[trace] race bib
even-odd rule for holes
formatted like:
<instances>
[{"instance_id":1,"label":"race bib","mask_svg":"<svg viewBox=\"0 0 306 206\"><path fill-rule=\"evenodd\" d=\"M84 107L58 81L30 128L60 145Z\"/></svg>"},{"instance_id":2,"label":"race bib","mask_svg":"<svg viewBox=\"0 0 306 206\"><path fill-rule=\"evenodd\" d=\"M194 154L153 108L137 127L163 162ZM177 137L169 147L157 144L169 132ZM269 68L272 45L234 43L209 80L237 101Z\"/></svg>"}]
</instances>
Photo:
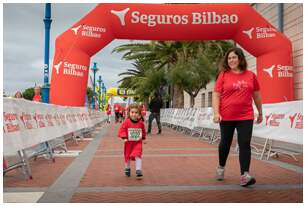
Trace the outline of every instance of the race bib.
<instances>
[{"instance_id":1,"label":"race bib","mask_svg":"<svg viewBox=\"0 0 306 206\"><path fill-rule=\"evenodd\" d=\"M131 141L137 141L141 139L142 137L142 132L141 128L128 128L128 140Z\"/></svg>"}]
</instances>

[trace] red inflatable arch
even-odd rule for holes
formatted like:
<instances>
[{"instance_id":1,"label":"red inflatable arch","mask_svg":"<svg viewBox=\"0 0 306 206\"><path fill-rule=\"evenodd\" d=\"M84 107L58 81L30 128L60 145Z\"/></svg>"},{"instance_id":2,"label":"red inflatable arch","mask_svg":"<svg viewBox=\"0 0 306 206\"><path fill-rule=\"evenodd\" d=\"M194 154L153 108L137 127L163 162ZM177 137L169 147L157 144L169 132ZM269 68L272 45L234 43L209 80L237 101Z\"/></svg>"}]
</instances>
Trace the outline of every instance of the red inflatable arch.
<instances>
[{"instance_id":1,"label":"red inflatable arch","mask_svg":"<svg viewBox=\"0 0 306 206\"><path fill-rule=\"evenodd\" d=\"M50 97L50 102L57 105L84 106L90 63L90 58L113 40L118 39L151 40L216 40L233 39L246 50L257 58L257 74L261 87L261 91L264 103L270 103L294 100L293 91L292 49L291 43L283 34L278 31L248 4L99 4L97 7L56 39L56 49L53 64Z\"/></svg>"}]
</instances>

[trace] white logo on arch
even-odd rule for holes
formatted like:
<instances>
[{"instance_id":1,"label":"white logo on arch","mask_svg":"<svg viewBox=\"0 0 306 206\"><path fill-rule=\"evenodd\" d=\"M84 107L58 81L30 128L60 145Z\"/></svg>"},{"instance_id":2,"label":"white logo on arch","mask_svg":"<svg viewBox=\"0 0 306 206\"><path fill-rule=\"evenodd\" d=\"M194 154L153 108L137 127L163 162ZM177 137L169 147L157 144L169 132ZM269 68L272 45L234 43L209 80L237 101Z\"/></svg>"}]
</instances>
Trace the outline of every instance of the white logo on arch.
<instances>
[{"instance_id":1,"label":"white logo on arch","mask_svg":"<svg viewBox=\"0 0 306 206\"><path fill-rule=\"evenodd\" d=\"M122 26L125 26L125 16L130 9L131 8L126 8L126 9L119 11L111 10L111 13L117 16L119 19Z\"/></svg>"},{"instance_id":2,"label":"white logo on arch","mask_svg":"<svg viewBox=\"0 0 306 206\"><path fill-rule=\"evenodd\" d=\"M242 33L246 35L249 39L259 39L268 38L272 38L276 36L277 30L271 27L253 27L248 30L243 30Z\"/></svg>"},{"instance_id":3,"label":"white logo on arch","mask_svg":"<svg viewBox=\"0 0 306 206\"><path fill-rule=\"evenodd\" d=\"M252 29L247 30L243 30L242 33L246 34L249 38L250 39L252 39L252 33L254 29L254 27L250 28Z\"/></svg>"},{"instance_id":4,"label":"white logo on arch","mask_svg":"<svg viewBox=\"0 0 306 206\"><path fill-rule=\"evenodd\" d=\"M61 60L57 65L54 65L55 71L56 69L56 74L59 74L59 70L61 66L62 62Z\"/></svg>"},{"instance_id":5,"label":"white logo on arch","mask_svg":"<svg viewBox=\"0 0 306 206\"><path fill-rule=\"evenodd\" d=\"M282 78L293 77L293 68L292 66L277 64L279 65L272 65L272 66L268 68L264 68L263 71L267 72L270 77L273 78L273 70L275 69L277 70L277 74L275 75L279 78Z\"/></svg>"},{"instance_id":6,"label":"white logo on arch","mask_svg":"<svg viewBox=\"0 0 306 206\"><path fill-rule=\"evenodd\" d=\"M275 67L275 65L272 65L271 67L264 69L263 70L268 73L271 78L273 78L273 70Z\"/></svg>"},{"instance_id":7,"label":"white logo on arch","mask_svg":"<svg viewBox=\"0 0 306 206\"><path fill-rule=\"evenodd\" d=\"M77 35L78 31L81 27L83 25L80 25L78 26L70 29L73 30L74 34Z\"/></svg>"}]
</instances>

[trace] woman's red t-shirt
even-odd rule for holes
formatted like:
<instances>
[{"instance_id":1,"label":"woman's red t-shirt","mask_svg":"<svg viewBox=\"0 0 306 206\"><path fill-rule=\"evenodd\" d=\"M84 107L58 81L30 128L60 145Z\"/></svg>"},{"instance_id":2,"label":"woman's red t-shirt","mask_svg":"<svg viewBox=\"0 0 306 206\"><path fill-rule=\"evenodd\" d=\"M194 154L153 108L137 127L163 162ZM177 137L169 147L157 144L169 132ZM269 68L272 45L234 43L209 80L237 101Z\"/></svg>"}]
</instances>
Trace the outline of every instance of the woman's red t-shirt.
<instances>
[{"instance_id":1,"label":"woman's red t-shirt","mask_svg":"<svg viewBox=\"0 0 306 206\"><path fill-rule=\"evenodd\" d=\"M253 94L255 91L259 91L260 87L256 76L252 71L246 70L238 74L231 71L221 72L218 77L217 82L216 80L214 91L220 93L220 114L223 120L227 121L234 120L254 120L254 114L252 104Z\"/></svg>"}]
</instances>

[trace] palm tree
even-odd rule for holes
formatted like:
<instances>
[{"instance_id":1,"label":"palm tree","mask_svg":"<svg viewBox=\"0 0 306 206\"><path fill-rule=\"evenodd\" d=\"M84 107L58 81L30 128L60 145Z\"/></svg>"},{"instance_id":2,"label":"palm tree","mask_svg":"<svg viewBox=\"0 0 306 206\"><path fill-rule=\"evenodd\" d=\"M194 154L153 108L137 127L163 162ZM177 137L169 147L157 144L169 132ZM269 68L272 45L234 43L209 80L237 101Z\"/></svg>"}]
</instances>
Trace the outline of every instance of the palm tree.
<instances>
[{"instance_id":1,"label":"palm tree","mask_svg":"<svg viewBox=\"0 0 306 206\"><path fill-rule=\"evenodd\" d=\"M115 52L125 52L122 58L126 60L132 60L140 62L146 64L150 64L152 68L159 70L162 69L169 70L170 66L169 65L177 60L176 53L175 51L177 50L174 45L170 42L162 41L150 41L152 42L140 43L135 43L123 45L117 47L112 51ZM129 80L125 80L122 84L127 84L125 83ZM163 88L164 85L161 85L160 88ZM166 81L165 86L167 83Z\"/></svg>"},{"instance_id":2,"label":"palm tree","mask_svg":"<svg viewBox=\"0 0 306 206\"><path fill-rule=\"evenodd\" d=\"M122 58L128 60L134 60L142 63L151 65L150 69L155 69L157 70L164 69L167 74L176 67L179 60L182 62L189 61L190 58L198 57L199 53L205 56L209 59L211 63L215 64L224 54L228 48L232 47L232 43L228 41L160 41L150 41L152 42L140 43L134 43L130 44L122 45L114 49L113 52L125 52ZM173 104L172 106L176 108L182 108L184 105L184 101L183 86L179 85L179 81L174 81L168 76L166 77L168 84L170 84L173 91L171 93ZM127 79L126 80L122 83L129 84ZM133 72L132 70L127 72Z\"/></svg>"},{"instance_id":3,"label":"palm tree","mask_svg":"<svg viewBox=\"0 0 306 206\"><path fill-rule=\"evenodd\" d=\"M145 71L149 69L147 64L146 64L143 62L139 61L139 59L137 59L135 63L132 63L134 69L127 69L127 72L123 72L118 75L121 76L126 76L117 82L120 83L121 83L121 87L130 88L134 89L135 88L132 83L132 78L135 77L144 77L145 75Z\"/></svg>"},{"instance_id":4,"label":"palm tree","mask_svg":"<svg viewBox=\"0 0 306 206\"><path fill-rule=\"evenodd\" d=\"M145 62L151 64L153 68L157 69L157 70L161 69L165 69L166 73L170 71L175 65L178 60L178 55L182 47L186 43L177 41L152 41L148 43L144 43L128 44L119 46L114 49L113 52L125 52L122 58L126 60L140 60L141 62ZM177 85L172 85L173 91L171 96L173 97L173 107L177 107L179 108L183 107L184 103L183 90L176 86ZM171 83L171 80L168 80L168 83ZM186 52L186 49L182 50Z\"/></svg>"},{"instance_id":5,"label":"palm tree","mask_svg":"<svg viewBox=\"0 0 306 206\"><path fill-rule=\"evenodd\" d=\"M177 85L190 95L190 104L192 108L194 105L194 100L197 95L202 88L206 89L206 85L215 77L217 70L215 64L211 63L209 59L205 55L198 54L196 57L190 58L186 61L179 60L175 68L171 73L171 77L175 84Z\"/></svg>"},{"instance_id":6,"label":"palm tree","mask_svg":"<svg viewBox=\"0 0 306 206\"><path fill-rule=\"evenodd\" d=\"M155 91L159 91L162 86L166 83L164 70L162 69L157 70L157 69L152 68L150 64L148 62L140 61L139 62L139 58L136 62L132 64L134 68L135 69L130 69L129 68L127 72L120 73L119 76L125 76L120 80L117 82L119 83L121 82L120 88L121 87L134 89L139 96L139 99L145 101L143 102L147 102L150 95L152 95Z\"/></svg>"},{"instance_id":7,"label":"palm tree","mask_svg":"<svg viewBox=\"0 0 306 206\"><path fill-rule=\"evenodd\" d=\"M170 64L175 64L177 61L177 50L181 47L181 43L179 42L167 41L150 41L152 42L141 43L137 43L122 45L115 48L112 52L125 52L122 57L122 59L129 60L133 60L143 62L149 62L154 68L159 69L164 68L165 65Z\"/></svg>"}]
</instances>

